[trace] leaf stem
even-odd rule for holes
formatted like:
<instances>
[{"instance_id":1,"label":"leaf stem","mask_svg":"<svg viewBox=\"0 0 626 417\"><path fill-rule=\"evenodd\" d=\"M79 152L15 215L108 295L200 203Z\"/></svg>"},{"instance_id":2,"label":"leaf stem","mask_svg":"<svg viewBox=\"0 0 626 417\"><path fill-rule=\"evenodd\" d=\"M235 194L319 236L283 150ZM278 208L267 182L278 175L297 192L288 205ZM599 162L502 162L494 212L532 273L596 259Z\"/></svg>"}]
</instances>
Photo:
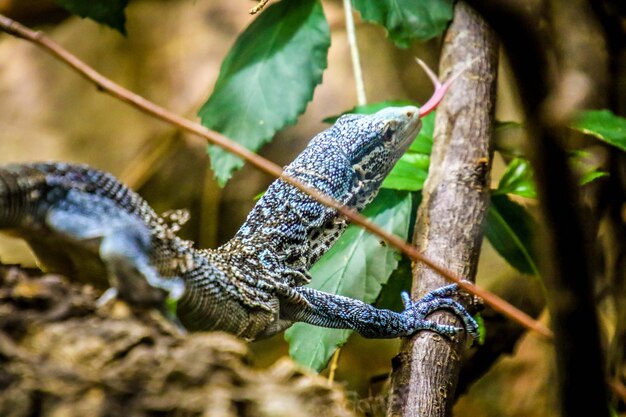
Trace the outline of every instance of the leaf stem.
<instances>
[{"instance_id":1,"label":"leaf stem","mask_svg":"<svg viewBox=\"0 0 626 417\"><path fill-rule=\"evenodd\" d=\"M359 51L356 37L356 33L351 2L351 0L343 0L344 12L345 12L346 30L347 37L351 55L358 105L362 106L367 104L367 98L366 96Z\"/></svg>"}]
</instances>

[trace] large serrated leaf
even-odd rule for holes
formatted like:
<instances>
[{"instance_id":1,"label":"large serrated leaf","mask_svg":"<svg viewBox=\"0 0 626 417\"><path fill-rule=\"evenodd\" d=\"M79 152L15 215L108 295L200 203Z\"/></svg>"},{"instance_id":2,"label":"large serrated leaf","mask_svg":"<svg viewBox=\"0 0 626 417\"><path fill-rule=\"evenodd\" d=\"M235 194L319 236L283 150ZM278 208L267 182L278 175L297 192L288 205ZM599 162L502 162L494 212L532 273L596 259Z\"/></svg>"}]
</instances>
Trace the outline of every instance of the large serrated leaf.
<instances>
[{"instance_id":1,"label":"large serrated leaf","mask_svg":"<svg viewBox=\"0 0 626 417\"><path fill-rule=\"evenodd\" d=\"M117 30L126 36L125 23L126 20L124 11L129 0L56 0L57 3L72 13L81 17L88 18Z\"/></svg>"},{"instance_id":2,"label":"large serrated leaf","mask_svg":"<svg viewBox=\"0 0 626 417\"><path fill-rule=\"evenodd\" d=\"M534 248L534 235L537 225L524 207L513 201L506 195L492 195L485 225L485 236L490 242L496 251L513 267L524 274L539 275Z\"/></svg>"},{"instance_id":3,"label":"large serrated leaf","mask_svg":"<svg viewBox=\"0 0 626 417\"><path fill-rule=\"evenodd\" d=\"M626 152L626 118L617 116L608 110L594 110L582 112L575 122L570 126L573 128L587 134L591 135Z\"/></svg>"},{"instance_id":4,"label":"large serrated leaf","mask_svg":"<svg viewBox=\"0 0 626 417\"><path fill-rule=\"evenodd\" d=\"M367 303L373 303L377 298L383 285L398 265L397 251L383 244L379 238L356 226L350 226L337 242L311 269L312 281L310 287L333 294L338 294L362 300ZM290 356L301 364L315 370L319 371L325 367L336 348L344 344L352 332L348 330L328 329L297 322L286 332L285 336L290 345ZM411 207L411 197L409 193L390 190L381 190L379 194L363 213L385 230L405 238L408 232Z\"/></svg>"},{"instance_id":5,"label":"large serrated leaf","mask_svg":"<svg viewBox=\"0 0 626 417\"><path fill-rule=\"evenodd\" d=\"M353 5L360 13L363 20L372 22L382 25L387 29L389 36L397 46L404 48L409 47L414 40L428 40L441 34L453 16L453 0L352 0Z\"/></svg>"},{"instance_id":6,"label":"large serrated leaf","mask_svg":"<svg viewBox=\"0 0 626 417\"><path fill-rule=\"evenodd\" d=\"M199 112L203 126L220 132L250 149L256 151L286 125L293 123L304 110L311 99L315 88L321 81L323 72L327 64L327 52L330 45L330 32L319 0L308 0L294 1L284 0L269 7L240 35L223 63L213 93ZM230 177L232 172L244 165L242 160L215 146L209 146L209 152L213 169L219 182L223 185Z\"/></svg>"}]
</instances>

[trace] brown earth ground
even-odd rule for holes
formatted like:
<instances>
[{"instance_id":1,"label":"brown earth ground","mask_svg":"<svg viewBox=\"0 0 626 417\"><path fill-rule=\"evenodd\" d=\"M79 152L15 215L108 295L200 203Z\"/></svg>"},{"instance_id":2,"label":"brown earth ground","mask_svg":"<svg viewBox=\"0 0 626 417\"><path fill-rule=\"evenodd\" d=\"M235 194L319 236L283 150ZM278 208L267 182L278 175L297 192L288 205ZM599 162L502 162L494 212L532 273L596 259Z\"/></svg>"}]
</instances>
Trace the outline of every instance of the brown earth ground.
<instances>
[{"instance_id":1,"label":"brown earth ground","mask_svg":"<svg viewBox=\"0 0 626 417\"><path fill-rule=\"evenodd\" d=\"M119 300L100 308L95 305L99 294L93 287L71 283L59 275L46 275L13 267L0 267L0 415L5 417L58 416L210 416L214 417L247 416L353 416L343 390L321 377L303 370L285 357L264 370L252 367L248 345L224 333L197 333L182 335L157 312L136 310Z\"/></svg>"}]
</instances>

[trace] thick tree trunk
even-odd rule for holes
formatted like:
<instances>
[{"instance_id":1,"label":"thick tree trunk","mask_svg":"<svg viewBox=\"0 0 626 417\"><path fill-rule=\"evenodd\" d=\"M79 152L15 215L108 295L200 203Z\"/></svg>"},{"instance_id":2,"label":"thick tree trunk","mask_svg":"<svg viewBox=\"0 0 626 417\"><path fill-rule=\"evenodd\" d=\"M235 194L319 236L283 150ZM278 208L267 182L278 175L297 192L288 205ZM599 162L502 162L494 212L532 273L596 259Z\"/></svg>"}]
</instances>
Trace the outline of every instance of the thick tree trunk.
<instances>
[{"instance_id":1,"label":"thick tree trunk","mask_svg":"<svg viewBox=\"0 0 626 417\"><path fill-rule=\"evenodd\" d=\"M489 176L492 156L491 139L494 111L498 54L498 47L493 34L479 16L465 2L456 4L454 20L445 37L440 70L443 79L467 66L466 70L455 83L438 109L429 177L423 191L423 200L417 216L414 242L425 255L459 275L472 279L476 272L482 237L482 226L489 200ZM461 357L466 339L463 333L452 342L428 332L421 332L405 343L395 363L388 412L388 416L416 416L425 417L449 415L454 399ZM428 268L418 264L414 271L413 297L420 297L429 291L447 284L446 280ZM447 313L436 313L429 318L442 323L461 325L455 317Z\"/></svg>"}]
</instances>

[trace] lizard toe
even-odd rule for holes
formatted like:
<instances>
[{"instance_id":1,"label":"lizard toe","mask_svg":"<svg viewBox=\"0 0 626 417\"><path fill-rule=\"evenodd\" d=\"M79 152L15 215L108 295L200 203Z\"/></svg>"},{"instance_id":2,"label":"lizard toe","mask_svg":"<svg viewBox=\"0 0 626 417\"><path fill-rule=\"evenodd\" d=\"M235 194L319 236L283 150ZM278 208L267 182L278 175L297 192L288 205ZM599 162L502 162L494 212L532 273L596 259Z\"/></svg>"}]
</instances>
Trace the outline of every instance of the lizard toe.
<instances>
[{"instance_id":1,"label":"lizard toe","mask_svg":"<svg viewBox=\"0 0 626 417\"><path fill-rule=\"evenodd\" d=\"M447 294L451 291L457 291L451 285L429 293L424 297L417 301L411 301L407 293L401 294L406 308L403 314L409 316L415 330L431 330L448 337L455 335L463 329L455 326L444 325L426 320L426 317L432 313L439 310L447 310L453 313L463 322L464 328L473 339L477 340L479 336L478 328L478 324L465 308L458 302L450 298L441 298L441 294Z\"/></svg>"}]
</instances>

